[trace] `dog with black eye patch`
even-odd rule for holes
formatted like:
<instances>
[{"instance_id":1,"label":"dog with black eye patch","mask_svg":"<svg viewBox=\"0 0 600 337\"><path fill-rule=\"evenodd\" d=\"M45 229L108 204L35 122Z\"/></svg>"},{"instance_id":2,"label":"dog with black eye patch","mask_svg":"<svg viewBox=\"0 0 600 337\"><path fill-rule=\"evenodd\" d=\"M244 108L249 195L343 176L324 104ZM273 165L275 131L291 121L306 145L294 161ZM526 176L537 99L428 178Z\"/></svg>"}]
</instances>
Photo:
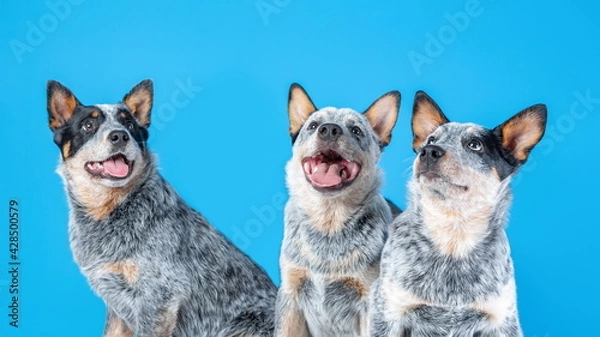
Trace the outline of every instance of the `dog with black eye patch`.
<instances>
[{"instance_id":1,"label":"dog with black eye patch","mask_svg":"<svg viewBox=\"0 0 600 337\"><path fill-rule=\"evenodd\" d=\"M290 89L288 107L293 154L286 167L286 179L290 197L285 207L284 234L280 257L281 283L277 298L275 335L279 337L303 337L366 336L368 297L371 285L379 274L379 260L393 212L400 211L387 202L380 193L382 174L377 165L383 149L390 141L399 110L400 92L392 91L380 97L362 114L350 109L329 107L317 109L301 85L293 84Z\"/></svg>"},{"instance_id":2,"label":"dog with black eye patch","mask_svg":"<svg viewBox=\"0 0 600 337\"><path fill-rule=\"evenodd\" d=\"M118 104L82 105L71 91L56 81L49 81L47 104L50 128L61 151L61 158L58 170L63 179L70 207L69 233L71 249L76 262L94 290L104 301L108 309L104 337L204 337L267 337L273 334L276 287L262 269L221 234L200 214L186 204L158 172L153 155L147 147L148 131L153 98L153 84L149 79L137 84Z\"/></svg>"},{"instance_id":3,"label":"dog with black eye patch","mask_svg":"<svg viewBox=\"0 0 600 337\"><path fill-rule=\"evenodd\" d=\"M372 337L396 336L409 337L473 337L517 337L522 335L518 317L514 271L505 229L511 198L509 184L513 175L527 160L531 150L541 139L545 131L547 113L545 105L539 104L523 110L492 130L475 124L450 122L435 102L425 92L418 92L415 97L412 120L413 148L417 154L413 167L413 175L408 184L409 196L407 210L395 219L390 230L390 236L382 253L381 276L374 285L371 299L370 332Z\"/></svg>"}]
</instances>

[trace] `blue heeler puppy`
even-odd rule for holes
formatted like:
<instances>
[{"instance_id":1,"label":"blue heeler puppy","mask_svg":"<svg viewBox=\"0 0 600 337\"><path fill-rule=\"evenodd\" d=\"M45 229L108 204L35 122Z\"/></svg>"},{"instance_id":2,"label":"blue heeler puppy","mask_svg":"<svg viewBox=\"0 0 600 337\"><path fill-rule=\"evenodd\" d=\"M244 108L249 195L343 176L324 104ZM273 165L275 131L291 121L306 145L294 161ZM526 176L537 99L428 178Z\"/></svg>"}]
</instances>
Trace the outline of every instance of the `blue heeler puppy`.
<instances>
[{"instance_id":1,"label":"blue heeler puppy","mask_svg":"<svg viewBox=\"0 0 600 337\"><path fill-rule=\"evenodd\" d=\"M406 211L393 221L389 239L382 254L381 277L373 287L370 328L372 337L394 336L413 337L451 336L510 337L522 336L518 318L514 272L505 229L511 197L509 185L512 176L526 161L531 150L543 136L546 123L546 106L539 104L525 109L492 130L470 123L464 124L449 122L436 103L423 92L417 92L415 99L412 121L414 139L413 148L418 155L414 162L412 178L409 183L409 203Z\"/></svg>"},{"instance_id":2,"label":"blue heeler puppy","mask_svg":"<svg viewBox=\"0 0 600 337\"><path fill-rule=\"evenodd\" d=\"M58 170L64 181L70 206L69 236L74 258L93 289L108 306L104 337L139 336L215 337L272 336L274 324L275 286L261 268L212 227L204 217L185 203L158 172L147 143L153 97L153 85L149 79L137 84L118 104L83 105L66 87L55 81L48 81L48 108L50 128L54 133L54 140L61 150L62 157Z\"/></svg>"},{"instance_id":3,"label":"blue heeler puppy","mask_svg":"<svg viewBox=\"0 0 600 337\"><path fill-rule=\"evenodd\" d=\"M390 142L392 130L397 118L401 94L395 90L382 96L362 114L347 108L316 108L302 87L294 83L290 89L288 105L293 154L286 167L287 181L290 197L285 209L285 227L280 259L282 281L277 300L276 319L276 337L300 337L367 336L366 318L370 286L379 275L379 260L392 214L388 205L380 193L382 175L377 165L382 149Z\"/></svg>"}]
</instances>

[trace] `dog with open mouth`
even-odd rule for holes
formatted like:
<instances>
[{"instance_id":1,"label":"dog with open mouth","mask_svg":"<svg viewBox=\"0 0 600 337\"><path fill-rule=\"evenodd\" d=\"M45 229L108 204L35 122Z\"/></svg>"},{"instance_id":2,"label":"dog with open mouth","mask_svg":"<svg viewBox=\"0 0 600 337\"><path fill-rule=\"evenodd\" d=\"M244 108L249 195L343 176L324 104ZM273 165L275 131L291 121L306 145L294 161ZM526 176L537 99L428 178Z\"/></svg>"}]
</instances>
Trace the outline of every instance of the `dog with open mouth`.
<instances>
[{"instance_id":1,"label":"dog with open mouth","mask_svg":"<svg viewBox=\"0 0 600 337\"><path fill-rule=\"evenodd\" d=\"M392 209L380 193L382 174L377 165L384 147L390 142L392 130L397 119L400 102L400 92L392 91L380 97L362 114L350 109L329 107L317 109L304 89L298 83L290 87L288 107L293 154L286 167L286 177L290 198L285 207L284 234L280 257L281 283L277 298L275 335L281 337L366 336L367 300L371 284L378 277L380 255L386 238L387 228L392 219ZM399 211L394 205L393 212Z\"/></svg>"},{"instance_id":2,"label":"dog with open mouth","mask_svg":"<svg viewBox=\"0 0 600 337\"><path fill-rule=\"evenodd\" d=\"M153 97L153 83L146 79L137 85L117 104L82 105L71 91L56 81L48 81L48 101L49 125L54 134L54 141L62 151L58 171L63 179L70 207L69 233L71 248L76 262L94 290L104 301L108 309L104 337L199 337L272 336L274 327L275 286L263 270L222 235L200 214L186 204L158 172L147 143Z\"/></svg>"},{"instance_id":3,"label":"dog with open mouth","mask_svg":"<svg viewBox=\"0 0 600 337\"><path fill-rule=\"evenodd\" d=\"M409 197L407 210L396 218L390 229L390 236L382 253L380 278L374 283L371 301L370 333L374 337L520 337L522 333L518 318L514 270L505 229L512 196L509 185L512 177L527 160L531 151L544 135L547 116L546 105L538 104L523 110L493 129L488 129L476 124L450 122L435 102L425 92L418 92L415 97L412 120L414 140L413 148L417 154L413 167L413 175L408 185Z\"/></svg>"}]
</instances>

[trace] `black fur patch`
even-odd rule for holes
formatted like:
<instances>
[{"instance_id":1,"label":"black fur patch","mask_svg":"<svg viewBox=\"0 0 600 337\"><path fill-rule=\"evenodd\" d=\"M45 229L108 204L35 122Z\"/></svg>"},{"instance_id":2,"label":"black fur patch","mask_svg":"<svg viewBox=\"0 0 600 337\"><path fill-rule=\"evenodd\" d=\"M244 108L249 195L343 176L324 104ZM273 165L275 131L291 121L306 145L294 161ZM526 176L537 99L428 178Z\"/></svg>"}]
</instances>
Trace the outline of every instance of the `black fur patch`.
<instances>
[{"instance_id":1,"label":"black fur patch","mask_svg":"<svg viewBox=\"0 0 600 337\"><path fill-rule=\"evenodd\" d=\"M466 151L470 151L466 147L466 143L470 141L472 138L476 138L482 142L483 146L483 150L478 152L471 151L482 158L483 163L491 169L494 168L498 173L500 180L503 180L515 172L519 165L512 156L505 151L501 144L500 138L491 130L487 130L478 136L467 136L462 141Z\"/></svg>"},{"instance_id":2,"label":"black fur patch","mask_svg":"<svg viewBox=\"0 0 600 337\"><path fill-rule=\"evenodd\" d=\"M54 142L62 149L66 143L71 142L69 156L74 156L84 144L95 135L99 127L106 119L101 110L96 107L79 105L76 109L72 117L63 125L54 130ZM94 127L88 130L84 130L84 127L89 121Z\"/></svg>"},{"instance_id":3,"label":"black fur patch","mask_svg":"<svg viewBox=\"0 0 600 337\"><path fill-rule=\"evenodd\" d=\"M125 108L120 108L117 113L116 120L125 127L137 143L142 152L145 152L146 147L146 143L149 137L148 130L138 124L132 114Z\"/></svg>"}]
</instances>

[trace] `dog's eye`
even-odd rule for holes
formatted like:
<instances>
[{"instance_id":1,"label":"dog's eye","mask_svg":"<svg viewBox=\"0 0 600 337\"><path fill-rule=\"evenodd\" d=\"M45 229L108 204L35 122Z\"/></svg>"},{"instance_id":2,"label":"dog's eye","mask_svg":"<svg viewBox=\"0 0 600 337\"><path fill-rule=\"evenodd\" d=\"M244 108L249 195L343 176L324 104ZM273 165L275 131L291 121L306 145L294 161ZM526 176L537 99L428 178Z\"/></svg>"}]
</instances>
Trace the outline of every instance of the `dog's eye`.
<instances>
[{"instance_id":1,"label":"dog's eye","mask_svg":"<svg viewBox=\"0 0 600 337\"><path fill-rule=\"evenodd\" d=\"M90 132L95 128L96 124L94 120L88 120L83 123L82 128L84 132Z\"/></svg>"},{"instance_id":2,"label":"dog's eye","mask_svg":"<svg viewBox=\"0 0 600 337\"><path fill-rule=\"evenodd\" d=\"M467 144L468 148L474 151L481 151L483 147L483 145L480 140L476 139L470 139Z\"/></svg>"},{"instance_id":3,"label":"dog's eye","mask_svg":"<svg viewBox=\"0 0 600 337\"><path fill-rule=\"evenodd\" d=\"M362 130L357 126L354 126L351 130L352 133L358 136L362 136L363 134Z\"/></svg>"},{"instance_id":4,"label":"dog's eye","mask_svg":"<svg viewBox=\"0 0 600 337\"><path fill-rule=\"evenodd\" d=\"M129 131L133 131L134 129L134 124L130 121L129 120L126 124L126 127Z\"/></svg>"},{"instance_id":5,"label":"dog's eye","mask_svg":"<svg viewBox=\"0 0 600 337\"><path fill-rule=\"evenodd\" d=\"M317 128L318 124L317 122L313 122L309 124L308 129L309 130L315 130Z\"/></svg>"},{"instance_id":6,"label":"dog's eye","mask_svg":"<svg viewBox=\"0 0 600 337\"><path fill-rule=\"evenodd\" d=\"M427 145L432 144L435 140L436 139L432 136L431 136L427 139L426 143Z\"/></svg>"}]
</instances>

